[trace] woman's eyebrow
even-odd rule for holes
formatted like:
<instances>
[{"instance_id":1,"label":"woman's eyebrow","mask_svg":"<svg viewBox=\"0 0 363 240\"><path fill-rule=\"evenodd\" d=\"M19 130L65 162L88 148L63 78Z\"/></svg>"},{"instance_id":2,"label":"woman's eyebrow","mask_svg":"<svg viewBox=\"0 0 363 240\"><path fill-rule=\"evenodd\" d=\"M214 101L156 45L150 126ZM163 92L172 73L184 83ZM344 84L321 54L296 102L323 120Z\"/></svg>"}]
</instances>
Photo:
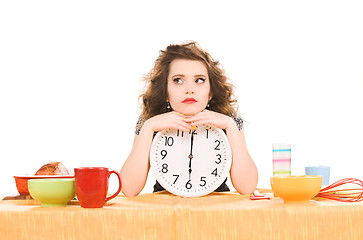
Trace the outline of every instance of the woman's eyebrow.
<instances>
[{"instance_id":1,"label":"woman's eyebrow","mask_svg":"<svg viewBox=\"0 0 363 240\"><path fill-rule=\"evenodd\" d=\"M172 76L172 78L179 77L185 77L185 75L183 74L176 74ZM198 75L194 75L194 77L202 77L206 78L206 76L202 74L196 74Z\"/></svg>"},{"instance_id":2,"label":"woman's eyebrow","mask_svg":"<svg viewBox=\"0 0 363 240\"><path fill-rule=\"evenodd\" d=\"M206 76L202 74L198 74L200 75L196 75L193 77L202 77L206 78Z\"/></svg>"},{"instance_id":3,"label":"woman's eyebrow","mask_svg":"<svg viewBox=\"0 0 363 240\"><path fill-rule=\"evenodd\" d=\"M175 74L177 75L173 75L172 78L179 77L185 77L185 75L181 74Z\"/></svg>"}]
</instances>

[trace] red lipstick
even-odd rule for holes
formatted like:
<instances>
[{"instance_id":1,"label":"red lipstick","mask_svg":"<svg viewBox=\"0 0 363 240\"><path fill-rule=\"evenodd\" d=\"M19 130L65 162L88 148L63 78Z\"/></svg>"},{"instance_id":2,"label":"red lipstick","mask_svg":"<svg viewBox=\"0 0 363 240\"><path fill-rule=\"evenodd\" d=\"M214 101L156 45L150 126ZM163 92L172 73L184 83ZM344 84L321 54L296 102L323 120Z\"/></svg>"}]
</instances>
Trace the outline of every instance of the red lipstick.
<instances>
[{"instance_id":1,"label":"red lipstick","mask_svg":"<svg viewBox=\"0 0 363 240\"><path fill-rule=\"evenodd\" d=\"M187 98L183 100L182 103L188 104L192 104L198 102L193 98Z\"/></svg>"}]
</instances>

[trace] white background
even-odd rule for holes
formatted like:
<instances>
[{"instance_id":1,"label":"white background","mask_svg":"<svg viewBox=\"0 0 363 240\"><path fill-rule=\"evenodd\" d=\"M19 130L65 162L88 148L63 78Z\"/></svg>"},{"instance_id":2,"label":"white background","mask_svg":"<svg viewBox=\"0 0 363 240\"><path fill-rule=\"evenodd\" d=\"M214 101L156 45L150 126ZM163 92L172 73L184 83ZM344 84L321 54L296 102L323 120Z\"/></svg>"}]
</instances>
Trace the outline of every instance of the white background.
<instances>
[{"instance_id":1,"label":"white background","mask_svg":"<svg viewBox=\"0 0 363 240\"><path fill-rule=\"evenodd\" d=\"M271 144L277 142L287 142L292 144L292 174L303 174L306 165L331 165L331 182L346 177L363 178L362 164L363 158L363 117L362 113L363 93L363 8L362 1L322 1L318 0L292 1L238 1L227 3L218 1L1 1L0 9L0 195L16 194L14 175L34 173L43 164L54 161L61 161L72 173L74 167L91 166L103 166L119 171L132 146L135 124L140 111L138 97L143 91L142 77L150 70L160 50L172 43L181 43L187 40L195 40L217 60L221 62L229 78L237 88L236 94L239 101L239 112L246 121L245 134L250 152L259 169L259 187L269 187L269 178L272 174ZM143 192L151 192L154 179L150 177ZM112 176L110 192L116 188L116 179Z\"/></svg>"}]
</instances>

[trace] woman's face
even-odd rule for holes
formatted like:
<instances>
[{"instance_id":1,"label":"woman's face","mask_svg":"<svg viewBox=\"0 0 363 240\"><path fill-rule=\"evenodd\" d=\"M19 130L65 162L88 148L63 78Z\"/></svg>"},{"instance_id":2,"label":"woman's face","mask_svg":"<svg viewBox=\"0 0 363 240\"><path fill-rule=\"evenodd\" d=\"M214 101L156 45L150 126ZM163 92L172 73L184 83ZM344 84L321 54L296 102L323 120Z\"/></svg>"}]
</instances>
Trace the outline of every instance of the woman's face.
<instances>
[{"instance_id":1,"label":"woman's face","mask_svg":"<svg viewBox=\"0 0 363 240\"><path fill-rule=\"evenodd\" d=\"M167 88L168 100L173 110L186 115L194 115L204 110L212 96L210 92L210 83L207 69L203 62L196 60L176 59L171 62L167 82Z\"/></svg>"}]
</instances>

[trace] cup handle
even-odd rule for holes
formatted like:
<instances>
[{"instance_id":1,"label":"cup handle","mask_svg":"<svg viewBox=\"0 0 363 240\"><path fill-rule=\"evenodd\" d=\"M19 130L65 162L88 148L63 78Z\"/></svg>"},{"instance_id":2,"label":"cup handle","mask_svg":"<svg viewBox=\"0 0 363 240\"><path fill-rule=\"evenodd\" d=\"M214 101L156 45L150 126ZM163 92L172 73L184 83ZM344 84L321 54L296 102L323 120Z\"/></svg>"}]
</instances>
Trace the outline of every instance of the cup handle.
<instances>
[{"instance_id":1,"label":"cup handle","mask_svg":"<svg viewBox=\"0 0 363 240\"><path fill-rule=\"evenodd\" d=\"M118 178L119 182L119 187L116 193L111 196L106 198L105 201L106 202L112 199L118 195L120 193L122 185L121 184L121 178L118 172L113 170L108 172L110 173L109 174L108 179L112 173L116 174Z\"/></svg>"}]
</instances>

